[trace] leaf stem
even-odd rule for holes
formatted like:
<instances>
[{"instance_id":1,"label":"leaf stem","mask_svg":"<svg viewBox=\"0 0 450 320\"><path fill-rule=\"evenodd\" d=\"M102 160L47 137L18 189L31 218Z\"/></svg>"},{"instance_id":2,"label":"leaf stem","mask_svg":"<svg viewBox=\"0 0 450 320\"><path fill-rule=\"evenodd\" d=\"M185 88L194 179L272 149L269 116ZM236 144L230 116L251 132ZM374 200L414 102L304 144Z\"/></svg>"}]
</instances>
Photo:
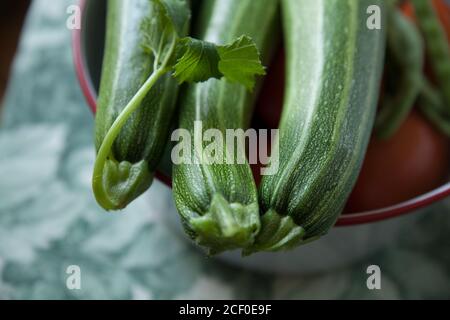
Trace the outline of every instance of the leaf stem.
<instances>
[{"instance_id":1,"label":"leaf stem","mask_svg":"<svg viewBox=\"0 0 450 320\"><path fill-rule=\"evenodd\" d=\"M111 156L111 149L122 128L132 114L141 104L141 103L151 89L161 77L168 72L167 66L175 49L177 38L174 36L168 53L162 65L154 71L138 91L129 102L116 119L103 140L96 157L94 168L92 185L96 199L101 206L107 210L115 209L116 205L108 195L103 182L103 173L106 162Z\"/></svg>"}]
</instances>

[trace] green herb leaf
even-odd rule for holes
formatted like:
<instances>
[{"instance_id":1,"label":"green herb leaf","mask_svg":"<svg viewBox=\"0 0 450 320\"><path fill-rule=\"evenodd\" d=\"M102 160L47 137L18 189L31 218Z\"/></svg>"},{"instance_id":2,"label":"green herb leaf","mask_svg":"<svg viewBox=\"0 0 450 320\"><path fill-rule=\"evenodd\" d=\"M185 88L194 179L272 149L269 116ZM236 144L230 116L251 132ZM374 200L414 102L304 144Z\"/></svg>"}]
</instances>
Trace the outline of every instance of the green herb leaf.
<instances>
[{"instance_id":1,"label":"green herb leaf","mask_svg":"<svg viewBox=\"0 0 450 320\"><path fill-rule=\"evenodd\" d=\"M247 89L251 90L255 84L255 75L266 75L265 69L262 65L259 52L257 46L251 38L247 36L242 36L230 45L224 46L218 46L217 48L220 59L219 65L218 67L220 71L229 81L236 82L244 85Z\"/></svg>"},{"instance_id":2,"label":"green herb leaf","mask_svg":"<svg viewBox=\"0 0 450 320\"><path fill-rule=\"evenodd\" d=\"M179 41L177 51L178 60L174 68L175 71L173 75L180 84L184 82L203 82L211 78L215 78L220 79L222 76L218 68L220 58L215 45L211 43L187 37Z\"/></svg>"},{"instance_id":3,"label":"green herb leaf","mask_svg":"<svg viewBox=\"0 0 450 320\"><path fill-rule=\"evenodd\" d=\"M177 62L174 67L174 76L179 83L188 82L202 82L211 78L215 78L219 79L223 77L232 82L240 83L250 90L255 86L255 75L265 75L265 70L261 63L259 53L255 44L251 38L244 36L239 38L230 45L222 46L217 46L211 43L191 38L184 38L179 41L177 51Z\"/></svg>"}]
</instances>

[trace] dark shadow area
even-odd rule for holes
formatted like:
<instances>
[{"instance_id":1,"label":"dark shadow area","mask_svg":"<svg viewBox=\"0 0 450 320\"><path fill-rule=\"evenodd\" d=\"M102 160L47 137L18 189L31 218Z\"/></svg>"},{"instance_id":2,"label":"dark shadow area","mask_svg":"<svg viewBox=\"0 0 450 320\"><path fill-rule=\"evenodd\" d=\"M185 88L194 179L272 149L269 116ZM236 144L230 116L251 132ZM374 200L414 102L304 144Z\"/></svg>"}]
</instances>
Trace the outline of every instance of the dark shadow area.
<instances>
[{"instance_id":1,"label":"dark shadow area","mask_svg":"<svg viewBox=\"0 0 450 320\"><path fill-rule=\"evenodd\" d=\"M17 46L21 31L25 16L31 1L29 0L17 0L11 1L12 0L1 3L3 7L0 11L0 38L2 43L0 53L0 99L3 97L9 77L10 66L17 48Z\"/></svg>"}]
</instances>

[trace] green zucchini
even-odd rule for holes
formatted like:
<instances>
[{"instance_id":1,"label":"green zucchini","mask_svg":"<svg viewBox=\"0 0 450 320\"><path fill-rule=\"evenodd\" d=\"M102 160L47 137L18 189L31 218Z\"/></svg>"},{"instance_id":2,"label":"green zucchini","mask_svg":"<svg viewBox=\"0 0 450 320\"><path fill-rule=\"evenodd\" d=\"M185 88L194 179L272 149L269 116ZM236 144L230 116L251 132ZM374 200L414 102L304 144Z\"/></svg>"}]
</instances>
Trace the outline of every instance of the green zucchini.
<instances>
[{"instance_id":1,"label":"green zucchini","mask_svg":"<svg viewBox=\"0 0 450 320\"><path fill-rule=\"evenodd\" d=\"M164 74L154 85L141 101L138 108L133 112L126 122L115 140L104 166L104 172L99 170L99 177L94 177L94 192L99 203L107 210L115 210L123 208L149 188L152 182L154 172L161 158L168 141L169 130L174 113L178 89L177 81L169 74ZM98 152L114 122L154 71L154 57L145 52L143 45L143 35L141 31L145 19L155 14L149 0L135 0L131 1L115 0L107 0L107 30L104 59L96 118L96 147Z\"/></svg>"},{"instance_id":2,"label":"green zucchini","mask_svg":"<svg viewBox=\"0 0 450 320\"><path fill-rule=\"evenodd\" d=\"M371 30L367 26L369 6L376 5L381 9L381 18L384 18L384 1L377 0L282 0L287 62L287 80L284 106L279 135L279 170L274 176L264 176L260 188L261 209L265 214L262 219L262 229L254 246L247 253L263 250L272 251L290 248L313 240L327 233L334 224L342 210L358 176L372 129L376 111L385 50L385 27L383 22L380 29Z\"/></svg>"},{"instance_id":3,"label":"green zucchini","mask_svg":"<svg viewBox=\"0 0 450 320\"><path fill-rule=\"evenodd\" d=\"M200 245L205 246L211 255L226 250L242 248L252 245L260 227L257 190L249 164L236 164L238 154L245 154L245 149L238 146L233 159L235 164L208 164L192 161L192 164L175 164L173 171L173 188L176 205L187 233ZM278 0L209 0L202 3L197 35L200 39L217 43L223 43L243 34L253 38L261 54L263 62L268 62L277 43ZM226 129L248 128L257 91L249 92L244 86L232 83L224 79L220 80L212 79L207 82L189 86L181 99L179 127L188 131L191 137L195 137L194 126L195 121L202 121L204 132L209 129L219 129L224 137ZM226 142L223 148L223 158L230 154ZM191 141L191 150L195 150L194 142ZM194 151L193 158L198 158L198 153ZM202 143L205 148L208 143Z\"/></svg>"}]
</instances>

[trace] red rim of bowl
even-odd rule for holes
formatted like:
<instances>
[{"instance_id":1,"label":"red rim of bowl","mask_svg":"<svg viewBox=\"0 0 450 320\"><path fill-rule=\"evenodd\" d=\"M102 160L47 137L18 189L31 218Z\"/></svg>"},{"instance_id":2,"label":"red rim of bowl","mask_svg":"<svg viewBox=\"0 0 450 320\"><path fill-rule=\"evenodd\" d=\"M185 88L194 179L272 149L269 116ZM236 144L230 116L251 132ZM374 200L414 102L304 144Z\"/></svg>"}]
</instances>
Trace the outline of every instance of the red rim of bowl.
<instances>
[{"instance_id":1,"label":"red rim of bowl","mask_svg":"<svg viewBox=\"0 0 450 320\"><path fill-rule=\"evenodd\" d=\"M407 201L400 203L396 205L369 211L358 213L342 214L336 223L336 226L347 226L365 224L384 220L411 213L415 210L422 208L445 198L450 195L450 182L440 187L422 195ZM82 34L81 30L74 30L72 37L72 47L75 69L79 82L80 86L89 106L94 114L96 110L96 93L89 77L83 52L82 45ZM156 178L171 187L171 179L160 173L156 173ZM79 5L82 13L87 0L80 0Z\"/></svg>"}]
</instances>

